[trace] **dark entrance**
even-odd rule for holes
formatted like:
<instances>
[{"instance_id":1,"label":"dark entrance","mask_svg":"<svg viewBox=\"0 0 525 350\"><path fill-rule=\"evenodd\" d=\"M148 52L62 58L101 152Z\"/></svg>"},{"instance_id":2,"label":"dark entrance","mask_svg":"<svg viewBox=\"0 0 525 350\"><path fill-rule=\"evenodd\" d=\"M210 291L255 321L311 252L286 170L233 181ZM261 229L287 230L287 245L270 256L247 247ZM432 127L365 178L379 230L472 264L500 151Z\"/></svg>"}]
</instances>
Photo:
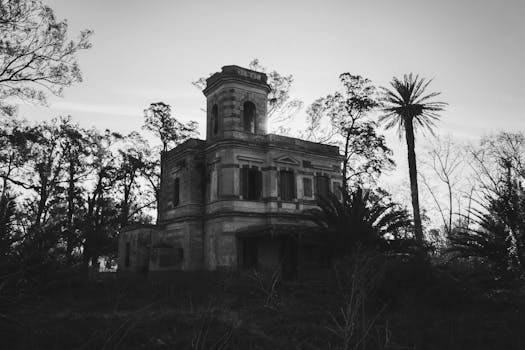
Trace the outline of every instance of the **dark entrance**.
<instances>
[{"instance_id":1,"label":"dark entrance","mask_svg":"<svg viewBox=\"0 0 525 350\"><path fill-rule=\"evenodd\" d=\"M242 267L245 269L256 269L258 264L258 239L254 237L255 238L246 238L242 240Z\"/></svg>"},{"instance_id":2,"label":"dark entrance","mask_svg":"<svg viewBox=\"0 0 525 350\"><path fill-rule=\"evenodd\" d=\"M283 279L290 280L296 279L298 276L298 245L297 241L294 237L288 236L282 236L281 249L282 273Z\"/></svg>"}]
</instances>

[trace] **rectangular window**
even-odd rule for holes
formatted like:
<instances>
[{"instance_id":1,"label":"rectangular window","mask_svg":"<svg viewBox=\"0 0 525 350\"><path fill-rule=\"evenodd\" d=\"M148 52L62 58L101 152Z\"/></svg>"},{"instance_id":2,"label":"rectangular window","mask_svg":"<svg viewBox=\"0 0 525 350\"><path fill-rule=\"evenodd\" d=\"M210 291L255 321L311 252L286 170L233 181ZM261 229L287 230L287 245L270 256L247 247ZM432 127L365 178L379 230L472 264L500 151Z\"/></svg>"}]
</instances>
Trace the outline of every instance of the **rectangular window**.
<instances>
[{"instance_id":1,"label":"rectangular window","mask_svg":"<svg viewBox=\"0 0 525 350\"><path fill-rule=\"evenodd\" d=\"M280 173L280 194L281 200L287 201L295 199L296 195L295 194L295 177L293 171L289 171L282 170Z\"/></svg>"},{"instance_id":2,"label":"rectangular window","mask_svg":"<svg viewBox=\"0 0 525 350\"><path fill-rule=\"evenodd\" d=\"M246 166L240 169L241 173L240 179L241 181L241 192L243 199L253 200L257 200L261 199L262 189L262 174L260 170L256 167L248 168L250 167Z\"/></svg>"},{"instance_id":3,"label":"rectangular window","mask_svg":"<svg viewBox=\"0 0 525 350\"><path fill-rule=\"evenodd\" d=\"M327 197L330 190L329 178L326 176L317 176L316 179L316 194L317 198L322 197L320 196Z\"/></svg>"},{"instance_id":4,"label":"rectangular window","mask_svg":"<svg viewBox=\"0 0 525 350\"><path fill-rule=\"evenodd\" d=\"M341 187L341 183L337 182L333 182L333 187L332 191L337 197L340 201L342 198Z\"/></svg>"},{"instance_id":5,"label":"rectangular window","mask_svg":"<svg viewBox=\"0 0 525 350\"><path fill-rule=\"evenodd\" d=\"M174 207L178 205L179 204L180 196L180 182L179 178L175 178L174 182L173 199L173 205Z\"/></svg>"},{"instance_id":6,"label":"rectangular window","mask_svg":"<svg viewBox=\"0 0 525 350\"><path fill-rule=\"evenodd\" d=\"M304 177L303 180L303 197L312 197L313 191L313 186L312 179L310 178Z\"/></svg>"},{"instance_id":7,"label":"rectangular window","mask_svg":"<svg viewBox=\"0 0 525 350\"><path fill-rule=\"evenodd\" d=\"M126 243L125 252L125 267L129 267L130 265L130 242L128 242Z\"/></svg>"}]
</instances>

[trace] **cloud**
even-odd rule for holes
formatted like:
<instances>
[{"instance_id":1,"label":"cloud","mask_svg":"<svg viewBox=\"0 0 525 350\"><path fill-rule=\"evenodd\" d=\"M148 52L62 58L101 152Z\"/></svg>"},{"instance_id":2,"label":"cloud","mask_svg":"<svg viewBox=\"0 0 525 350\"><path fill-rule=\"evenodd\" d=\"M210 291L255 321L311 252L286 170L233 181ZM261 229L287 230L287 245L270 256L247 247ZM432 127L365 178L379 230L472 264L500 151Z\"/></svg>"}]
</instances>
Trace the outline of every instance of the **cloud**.
<instances>
[{"instance_id":1,"label":"cloud","mask_svg":"<svg viewBox=\"0 0 525 350\"><path fill-rule=\"evenodd\" d=\"M78 102L58 101L53 101L50 105L52 108L69 112L70 111L85 112L102 114L123 116L134 117L142 115L143 108L141 108L130 105L97 104L82 103Z\"/></svg>"},{"instance_id":2,"label":"cloud","mask_svg":"<svg viewBox=\"0 0 525 350\"><path fill-rule=\"evenodd\" d=\"M137 98L141 98L149 100L174 100L178 101L183 100L193 100L202 99L202 94L192 86L188 84L188 88L183 92L181 92L171 88L147 87L143 86L139 87L133 86L117 86L111 89L111 93L117 94L123 96Z\"/></svg>"}]
</instances>

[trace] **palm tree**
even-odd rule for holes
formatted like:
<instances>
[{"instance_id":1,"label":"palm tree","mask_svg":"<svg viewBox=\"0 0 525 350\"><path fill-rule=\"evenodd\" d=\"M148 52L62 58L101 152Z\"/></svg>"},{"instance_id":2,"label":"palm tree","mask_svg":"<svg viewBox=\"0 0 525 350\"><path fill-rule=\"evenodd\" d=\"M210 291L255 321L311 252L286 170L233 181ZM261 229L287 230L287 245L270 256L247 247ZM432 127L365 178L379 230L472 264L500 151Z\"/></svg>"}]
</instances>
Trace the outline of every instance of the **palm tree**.
<instances>
[{"instance_id":1,"label":"palm tree","mask_svg":"<svg viewBox=\"0 0 525 350\"><path fill-rule=\"evenodd\" d=\"M407 144L408 156L409 172L414 221L415 238L421 245L423 242L423 235L419 205L415 145L415 141L414 128L420 128L427 129L433 134L432 128L435 121L440 120L439 112L443 111L447 103L430 101L441 93L439 92L426 93L425 91L432 80L431 81L412 74L404 75L403 82L394 76L390 89L383 87L381 88L382 94L381 98L383 115L379 117L379 122L389 129L397 126L400 139L404 131Z\"/></svg>"}]
</instances>

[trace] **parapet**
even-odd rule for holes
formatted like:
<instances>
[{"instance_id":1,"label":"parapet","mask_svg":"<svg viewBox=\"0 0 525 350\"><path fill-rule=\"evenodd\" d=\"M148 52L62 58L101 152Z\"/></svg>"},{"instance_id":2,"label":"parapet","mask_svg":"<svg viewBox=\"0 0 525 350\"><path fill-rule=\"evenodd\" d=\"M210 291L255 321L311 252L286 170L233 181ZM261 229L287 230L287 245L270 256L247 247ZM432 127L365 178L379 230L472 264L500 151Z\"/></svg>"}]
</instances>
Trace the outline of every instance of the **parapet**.
<instances>
[{"instance_id":1,"label":"parapet","mask_svg":"<svg viewBox=\"0 0 525 350\"><path fill-rule=\"evenodd\" d=\"M205 97L221 83L227 81L239 81L245 83L247 82L261 87L269 92L271 89L267 82L267 75L264 73L251 70L239 66L233 65L229 65L227 66L223 66L220 72L215 73L210 77L206 80L206 87L203 91Z\"/></svg>"},{"instance_id":2,"label":"parapet","mask_svg":"<svg viewBox=\"0 0 525 350\"><path fill-rule=\"evenodd\" d=\"M301 151L309 153L320 154L328 156L339 157L339 147L337 146L314 142L291 137L274 134L267 134L266 137L266 142L270 145L275 145L286 146L294 150Z\"/></svg>"}]
</instances>

